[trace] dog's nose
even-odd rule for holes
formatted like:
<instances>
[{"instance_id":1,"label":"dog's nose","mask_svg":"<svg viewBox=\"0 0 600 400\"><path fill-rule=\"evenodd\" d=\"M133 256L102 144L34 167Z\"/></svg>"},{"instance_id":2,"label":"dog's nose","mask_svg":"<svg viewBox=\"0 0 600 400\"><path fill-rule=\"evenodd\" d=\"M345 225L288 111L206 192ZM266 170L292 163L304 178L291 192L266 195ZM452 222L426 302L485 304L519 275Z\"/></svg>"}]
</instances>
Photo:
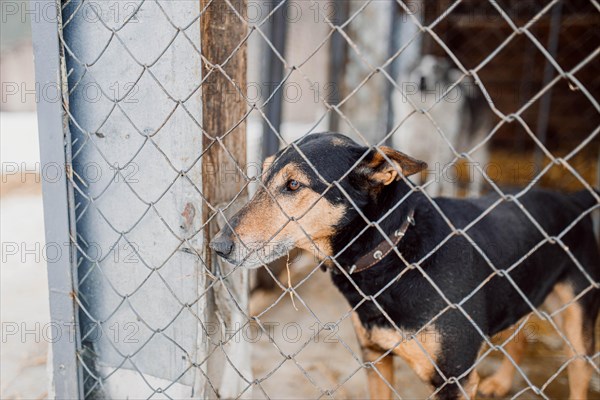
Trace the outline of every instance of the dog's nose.
<instances>
[{"instance_id":1,"label":"dog's nose","mask_svg":"<svg viewBox=\"0 0 600 400\"><path fill-rule=\"evenodd\" d=\"M213 249L218 255L224 258L230 255L233 249L234 244L230 237L220 234L210 242L209 247Z\"/></svg>"},{"instance_id":2,"label":"dog's nose","mask_svg":"<svg viewBox=\"0 0 600 400\"><path fill-rule=\"evenodd\" d=\"M426 79L425 77L421 77L420 79L419 86L419 90L423 91L427 89L426 83Z\"/></svg>"}]
</instances>

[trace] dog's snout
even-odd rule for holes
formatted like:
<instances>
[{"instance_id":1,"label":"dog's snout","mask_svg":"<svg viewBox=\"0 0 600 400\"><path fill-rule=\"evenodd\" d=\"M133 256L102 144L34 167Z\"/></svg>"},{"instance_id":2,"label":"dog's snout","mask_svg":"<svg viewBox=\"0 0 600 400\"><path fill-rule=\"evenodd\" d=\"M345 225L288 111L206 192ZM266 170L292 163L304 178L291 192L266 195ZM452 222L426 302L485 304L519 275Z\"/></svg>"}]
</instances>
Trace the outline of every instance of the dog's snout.
<instances>
[{"instance_id":1,"label":"dog's snout","mask_svg":"<svg viewBox=\"0 0 600 400\"><path fill-rule=\"evenodd\" d=\"M420 77L419 86L419 90L424 91L427 89L426 80L427 79L423 76Z\"/></svg>"},{"instance_id":2,"label":"dog's snout","mask_svg":"<svg viewBox=\"0 0 600 400\"><path fill-rule=\"evenodd\" d=\"M212 240L209 245L211 249L212 249L220 256L224 258L228 257L233 251L234 243L230 237L231 236L227 235L220 234Z\"/></svg>"}]
</instances>

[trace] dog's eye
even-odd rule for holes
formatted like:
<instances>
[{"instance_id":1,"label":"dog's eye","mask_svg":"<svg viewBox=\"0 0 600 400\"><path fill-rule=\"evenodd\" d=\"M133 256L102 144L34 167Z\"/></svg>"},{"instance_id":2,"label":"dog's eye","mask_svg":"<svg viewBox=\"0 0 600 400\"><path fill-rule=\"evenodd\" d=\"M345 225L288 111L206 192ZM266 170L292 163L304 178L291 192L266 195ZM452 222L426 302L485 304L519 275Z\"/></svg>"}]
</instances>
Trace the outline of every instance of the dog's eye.
<instances>
[{"instance_id":1,"label":"dog's eye","mask_svg":"<svg viewBox=\"0 0 600 400\"><path fill-rule=\"evenodd\" d=\"M297 180L292 180L294 179L287 181L286 188L290 191L295 191L299 189L301 185Z\"/></svg>"}]
</instances>

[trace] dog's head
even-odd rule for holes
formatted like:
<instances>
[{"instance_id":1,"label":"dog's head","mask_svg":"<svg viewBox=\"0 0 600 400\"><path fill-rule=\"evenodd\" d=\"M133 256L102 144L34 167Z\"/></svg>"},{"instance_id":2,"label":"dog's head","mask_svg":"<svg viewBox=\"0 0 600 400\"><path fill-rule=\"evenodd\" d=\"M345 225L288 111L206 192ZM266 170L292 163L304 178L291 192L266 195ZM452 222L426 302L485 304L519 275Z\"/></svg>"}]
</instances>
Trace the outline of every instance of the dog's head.
<instances>
[{"instance_id":1,"label":"dog's head","mask_svg":"<svg viewBox=\"0 0 600 400\"><path fill-rule=\"evenodd\" d=\"M384 188L396 182L402 175L408 176L427 168L425 163L385 146L374 149L361 146L342 134L324 133L310 135L295 142L295 146L289 146L264 161L261 187L254 196L228 223L209 245L220 255L233 264L251 268L258 267L285 255L295 247L315 252L320 257L331 256L331 238L351 220L357 208L363 207L378 196Z\"/></svg>"},{"instance_id":2,"label":"dog's head","mask_svg":"<svg viewBox=\"0 0 600 400\"><path fill-rule=\"evenodd\" d=\"M452 67L450 61L445 58L430 55L426 55L421 58L419 62L411 71L409 75L409 81L414 84L418 85L418 89L422 92L442 91L455 82L462 76L461 72L457 69Z\"/></svg>"}]
</instances>

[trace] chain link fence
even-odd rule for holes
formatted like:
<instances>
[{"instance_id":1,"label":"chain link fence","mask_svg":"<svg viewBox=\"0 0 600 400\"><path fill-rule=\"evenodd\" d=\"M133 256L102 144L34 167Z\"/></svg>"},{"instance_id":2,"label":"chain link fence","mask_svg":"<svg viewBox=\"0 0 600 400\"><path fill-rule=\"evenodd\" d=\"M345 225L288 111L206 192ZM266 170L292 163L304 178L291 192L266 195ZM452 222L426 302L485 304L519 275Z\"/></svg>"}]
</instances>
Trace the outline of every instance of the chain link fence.
<instances>
[{"instance_id":1,"label":"chain link fence","mask_svg":"<svg viewBox=\"0 0 600 400\"><path fill-rule=\"evenodd\" d=\"M58 27L62 126L64 134L72 278L72 319L76 329L74 344L58 341L54 346L55 360L72 350L75 365L54 362L54 382L72 379L75 385L57 390L57 397L114 398L282 398L287 397L366 398L365 372L376 373L397 398L433 397L454 384L465 397L472 397L463 380L477 369L487 374L500 363L498 355L508 356L501 368L516 370L517 380L508 396L554 398L567 396L566 369L578 359L592 367L592 393L599 394L599 351L585 355L558 320L581 296L598 296L600 282L587 272L600 265L582 265L561 239L580 221L598 212L600 198L594 190L599 181L600 82L598 74L600 5L595 1L263 1L259 0L113 1L59 0L55 23ZM448 223L450 233L417 263L409 264L396 249L402 267L377 295L365 295L351 308L319 271L330 261L337 270L347 272L332 256L325 259L299 251L253 273L217 258L207 244L256 190L269 190L261 179L262 160L287 145L302 153L295 140L328 129L339 131L372 149L388 144L419 158L415 137L424 142L430 170L414 179L437 213ZM486 346L461 376L445 376L423 346L419 349L443 378L435 389L421 385L405 366L395 366L401 373L396 382L386 382L376 360L363 360L351 326L352 315L362 304L371 303L402 334L377 297L414 268L419 271L447 304L441 312L407 339L424 334L445 311L460 311ZM476 324L463 305L494 277L506 277L545 243L557 243L587 279L587 288L552 311L539 311L512 280L508 279L531 310L500 343L491 338ZM505 201L518 205L543 238L508 269L496 267L468 231ZM438 286L421 266L456 235L463 236L489 265L491 275L458 303L447 299L447 288ZM548 235L520 200L537 185L568 191L586 188L597 202L557 235ZM457 229L435 200L436 193L474 196L494 192L499 198L466 226ZM534 328L537 351L525 368L512 358L505 345L530 334ZM357 211L359 207L336 180L324 190L339 189ZM380 224L362 215L369 227L374 227L391 243ZM555 349L570 348L568 357Z\"/></svg>"}]
</instances>

